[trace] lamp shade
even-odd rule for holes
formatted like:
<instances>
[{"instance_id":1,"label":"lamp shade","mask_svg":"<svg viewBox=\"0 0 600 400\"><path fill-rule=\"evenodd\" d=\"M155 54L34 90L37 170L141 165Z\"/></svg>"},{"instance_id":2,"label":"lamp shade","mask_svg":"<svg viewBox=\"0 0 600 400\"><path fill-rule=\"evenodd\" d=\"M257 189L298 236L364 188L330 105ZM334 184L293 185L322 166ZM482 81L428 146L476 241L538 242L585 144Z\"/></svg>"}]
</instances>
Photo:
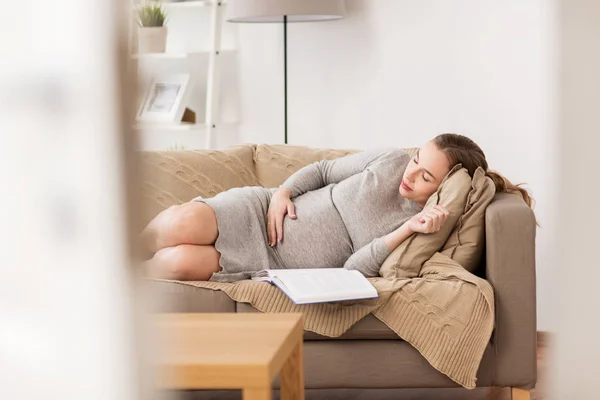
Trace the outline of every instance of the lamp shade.
<instances>
[{"instance_id":1,"label":"lamp shade","mask_svg":"<svg viewBox=\"0 0 600 400\"><path fill-rule=\"evenodd\" d=\"M287 15L287 22L300 22L333 20L343 18L345 11L344 0L229 0L227 7L227 15L226 20L230 22L257 23L268 23L283 22L283 17Z\"/></svg>"}]
</instances>

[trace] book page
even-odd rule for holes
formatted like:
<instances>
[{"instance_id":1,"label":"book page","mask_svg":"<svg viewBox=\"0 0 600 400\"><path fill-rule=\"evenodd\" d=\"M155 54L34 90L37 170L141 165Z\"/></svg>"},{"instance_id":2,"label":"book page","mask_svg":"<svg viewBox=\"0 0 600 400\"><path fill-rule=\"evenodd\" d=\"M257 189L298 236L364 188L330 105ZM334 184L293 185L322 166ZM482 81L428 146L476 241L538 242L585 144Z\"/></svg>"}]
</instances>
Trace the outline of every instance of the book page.
<instances>
[{"instance_id":1,"label":"book page","mask_svg":"<svg viewBox=\"0 0 600 400\"><path fill-rule=\"evenodd\" d=\"M275 274L282 284L286 286L287 292L299 302L310 300L318 301L351 299L358 298L377 297L377 293L374 287L370 284L368 280L357 271L351 271L339 268L341 269L301 270L305 272L296 272L300 270L286 270L284 274Z\"/></svg>"},{"instance_id":2,"label":"book page","mask_svg":"<svg viewBox=\"0 0 600 400\"><path fill-rule=\"evenodd\" d=\"M299 274L305 274L307 273L314 274L322 272L328 272L335 271L344 273L351 272L341 268L316 268L314 269L266 269L254 272L251 279L257 281L262 281L271 282L273 277L277 277L279 278L298 275Z\"/></svg>"}]
</instances>

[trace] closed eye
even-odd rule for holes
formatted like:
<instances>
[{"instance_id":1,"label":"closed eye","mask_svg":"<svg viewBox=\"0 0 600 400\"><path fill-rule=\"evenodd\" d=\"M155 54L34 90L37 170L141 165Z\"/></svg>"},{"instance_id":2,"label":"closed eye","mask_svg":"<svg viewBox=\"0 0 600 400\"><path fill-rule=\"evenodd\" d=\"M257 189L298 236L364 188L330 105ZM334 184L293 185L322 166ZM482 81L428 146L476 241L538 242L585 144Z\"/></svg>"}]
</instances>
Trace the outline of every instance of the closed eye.
<instances>
[{"instance_id":1,"label":"closed eye","mask_svg":"<svg viewBox=\"0 0 600 400\"><path fill-rule=\"evenodd\" d=\"M434 182L436 180L435 176L425 169L422 170L424 170L423 179L426 182L432 182L432 180L428 180L426 177L425 173L431 176L432 176ZM419 150L416 155L413 159L412 161L416 163L418 166Z\"/></svg>"}]
</instances>

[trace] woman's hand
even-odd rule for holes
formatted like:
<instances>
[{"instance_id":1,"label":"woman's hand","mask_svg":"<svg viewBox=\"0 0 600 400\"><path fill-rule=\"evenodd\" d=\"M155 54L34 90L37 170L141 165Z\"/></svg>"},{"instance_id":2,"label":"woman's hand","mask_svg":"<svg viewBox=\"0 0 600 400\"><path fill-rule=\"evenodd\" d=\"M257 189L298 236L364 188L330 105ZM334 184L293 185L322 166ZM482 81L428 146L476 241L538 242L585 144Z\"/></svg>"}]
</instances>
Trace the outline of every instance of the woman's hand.
<instances>
[{"instance_id":1,"label":"woman's hand","mask_svg":"<svg viewBox=\"0 0 600 400\"><path fill-rule=\"evenodd\" d=\"M286 214L288 214L292 219L296 219L294 204L291 200L291 191L288 189L280 189L272 195L267 215L267 231L269 246L275 246L276 242L280 242L283 238L283 221Z\"/></svg>"},{"instance_id":2,"label":"woman's hand","mask_svg":"<svg viewBox=\"0 0 600 400\"><path fill-rule=\"evenodd\" d=\"M407 223L410 230L415 233L424 233L426 234L438 232L442 227L446 220L449 213L445 207L437 205L430 210L422 212L412 217Z\"/></svg>"}]
</instances>

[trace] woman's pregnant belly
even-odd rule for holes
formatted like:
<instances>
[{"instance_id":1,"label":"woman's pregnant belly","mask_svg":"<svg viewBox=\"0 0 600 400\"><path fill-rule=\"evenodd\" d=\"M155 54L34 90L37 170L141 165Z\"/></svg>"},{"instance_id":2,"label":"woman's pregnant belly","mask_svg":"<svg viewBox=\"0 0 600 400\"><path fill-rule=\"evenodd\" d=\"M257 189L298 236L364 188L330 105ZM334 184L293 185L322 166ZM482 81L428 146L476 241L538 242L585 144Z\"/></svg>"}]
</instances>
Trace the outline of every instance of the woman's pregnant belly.
<instances>
[{"instance_id":1,"label":"woman's pregnant belly","mask_svg":"<svg viewBox=\"0 0 600 400\"><path fill-rule=\"evenodd\" d=\"M306 268L330 268L343 267L344 263L353 253L351 241L345 226L331 199L331 187L327 187L314 191L308 192L293 199L297 219L292 219L286 215L283 226L283 240L273 248L287 269Z\"/></svg>"}]
</instances>

